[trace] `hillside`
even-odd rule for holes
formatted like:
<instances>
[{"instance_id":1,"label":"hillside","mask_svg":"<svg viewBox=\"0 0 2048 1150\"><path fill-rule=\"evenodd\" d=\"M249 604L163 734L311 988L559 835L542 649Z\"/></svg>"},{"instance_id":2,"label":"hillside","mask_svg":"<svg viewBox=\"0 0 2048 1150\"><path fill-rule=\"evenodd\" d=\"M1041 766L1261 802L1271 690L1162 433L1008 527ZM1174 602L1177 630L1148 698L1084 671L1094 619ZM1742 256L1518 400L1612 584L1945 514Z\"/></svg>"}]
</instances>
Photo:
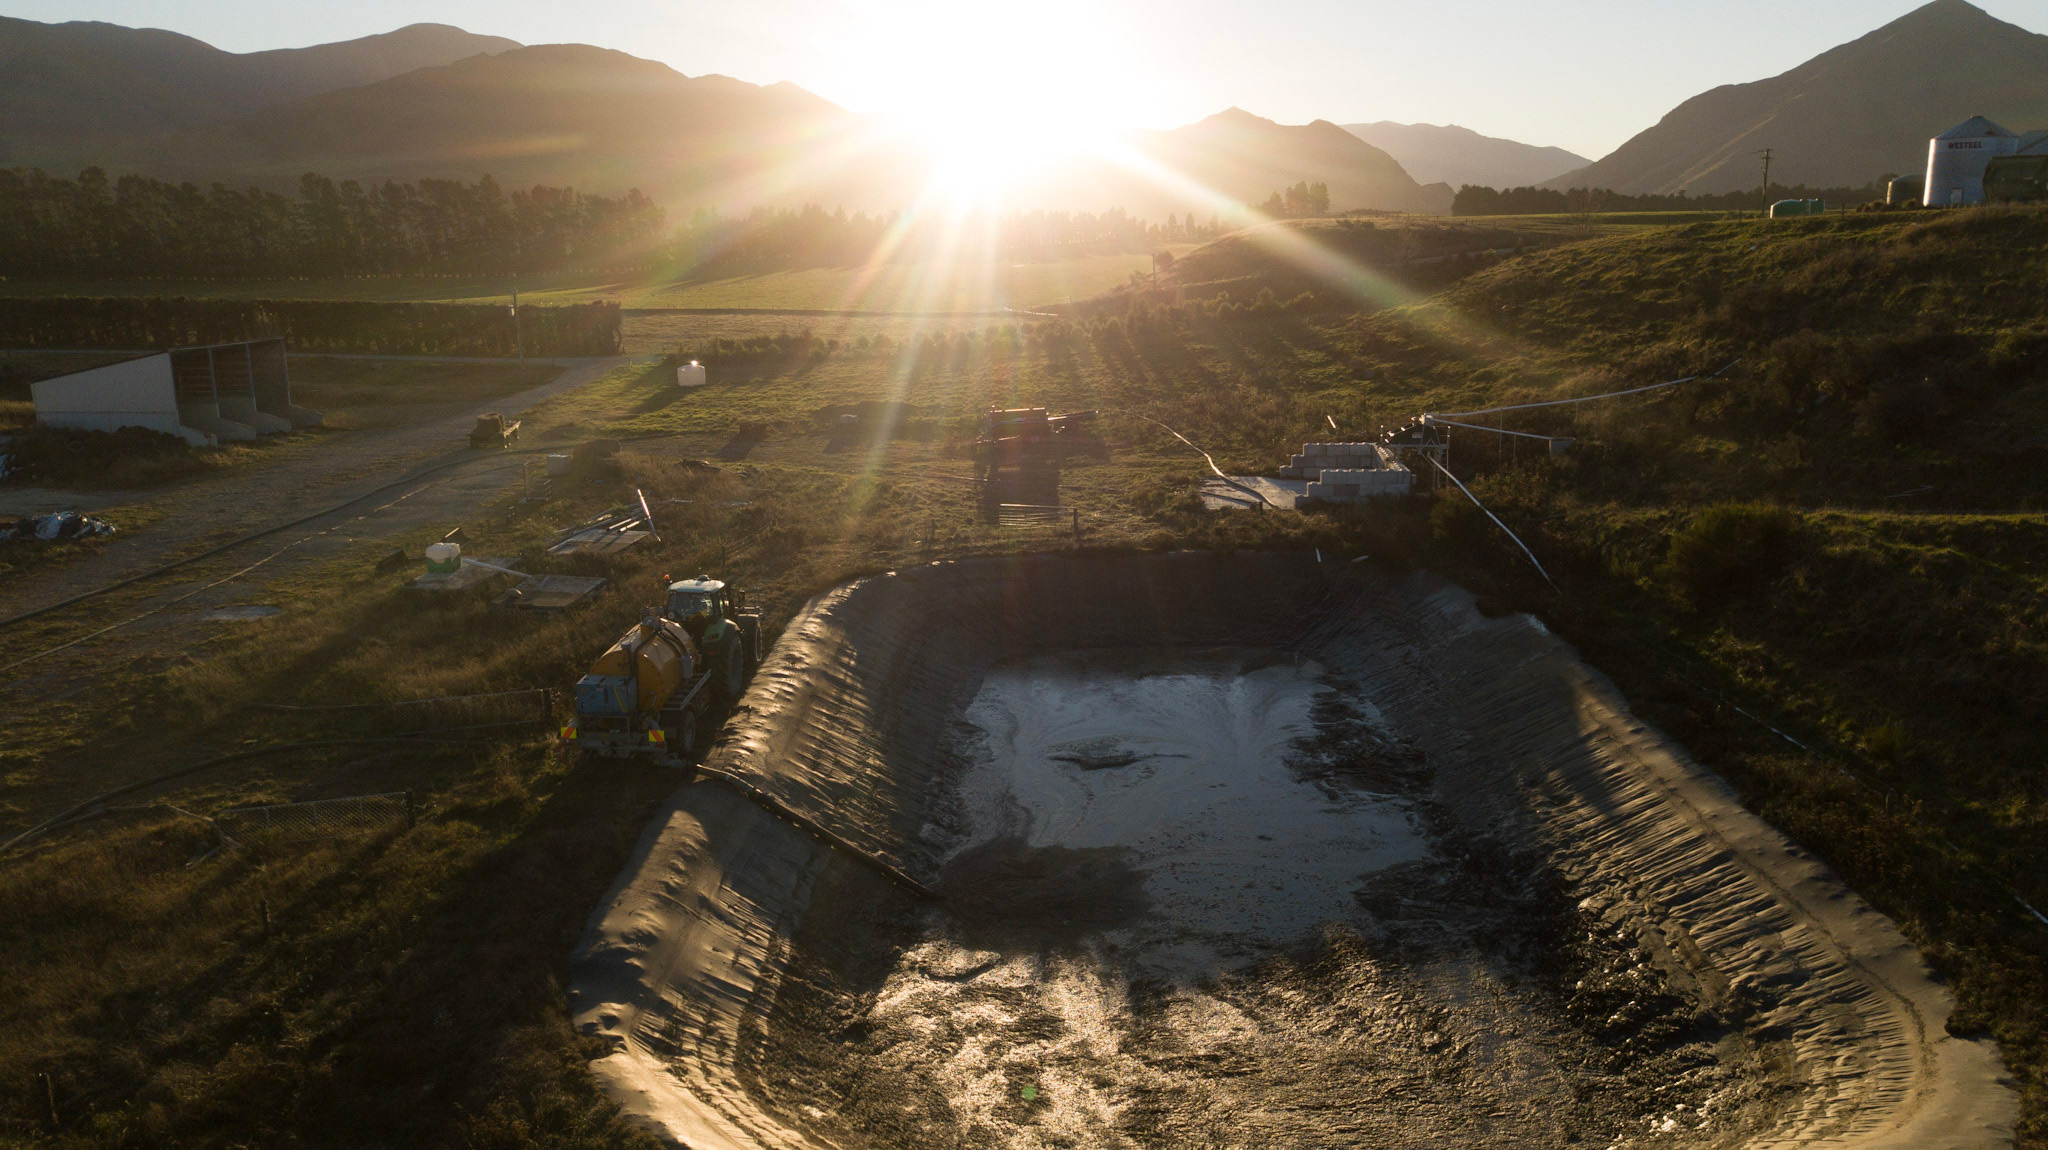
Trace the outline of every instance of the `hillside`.
<instances>
[{"instance_id":1,"label":"hillside","mask_svg":"<svg viewBox=\"0 0 2048 1150\"><path fill-rule=\"evenodd\" d=\"M1362 208L1447 214L1451 188L1423 186L1389 154L1323 119L1300 126L1282 125L1234 107L1199 122L1169 131L1136 134L1133 141L1143 153L1186 178L1237 202L1259 203L1274 190L1304 181L1328 183L1335 212Z\"/></svg>"},{"instance_id":2,"label":"hillside","mask_svg":"<svg viewBox=\"0 0 2048 1150\"><path fill-rule=\"evenodd\" d=\"M349 86L371 83L425 67L518 47L517 42L437 24L416 24L383 34L305 48L234 54L177 33L94 22L52 24L0 17L0 157L0 164L43 167L67 174L88 164L105 162L109 149L138 137L222 119L280 102Z\"/></svg>"},{"instance_id":3,"label":"hillside","mask_svg":"<svg viewBox=\"0 0 2048 1150\"><path fill-rule=\"evenodd\" d=\"M2017 131L2048 126L2048 38L1996 19L1964 0L1935 0L1905 16L1774 78L1712 89L1683 103L1605 158L1549 181L1552 188L1599 187L1626 193L1721 193L1760 184L1759 149L1774 148L1772 182L1820 187L1861 186L1887 173L1923 172L1930 137L1974 115L1984 115Z\"/></svg>"},{"instance_id":4,"label":"hillside","mask_svg":"<svg viewBox=\"0 0 2048 1150\"><path fill-rule=\"evenodd\" d=\"M1591 160L1562 148L1534 146L1507 139L1485 136L1457 125L1407 124L1381 122L1342 125L1345 130L1390 154L1417 182L1446 184L1453 188L1469 185L1502 188L1535 185L1590 164Z\"/></svg>"},{"instance_id":5,"label":"hillside","mask_svg":"<svg viewBox=\"0 0 2048 1150\"><path fill-rule=\"evenodd\" d=\"M845 111L790 84L759 86L720 76L687 77L659 63L584 45L545 45L477 56L364 85L274 105L222 123L184 130L135 149L132 159L140 170L196 180L233 172L248 180L288 186L309 169L342 179L495 178L510 187L543 182L611 194L636 186L657 199L732 204L776 192L794 197L839 192L847 204L861 203L861 175L815 162L816 150L857 125Z\"/></svg>"}]
</instances>

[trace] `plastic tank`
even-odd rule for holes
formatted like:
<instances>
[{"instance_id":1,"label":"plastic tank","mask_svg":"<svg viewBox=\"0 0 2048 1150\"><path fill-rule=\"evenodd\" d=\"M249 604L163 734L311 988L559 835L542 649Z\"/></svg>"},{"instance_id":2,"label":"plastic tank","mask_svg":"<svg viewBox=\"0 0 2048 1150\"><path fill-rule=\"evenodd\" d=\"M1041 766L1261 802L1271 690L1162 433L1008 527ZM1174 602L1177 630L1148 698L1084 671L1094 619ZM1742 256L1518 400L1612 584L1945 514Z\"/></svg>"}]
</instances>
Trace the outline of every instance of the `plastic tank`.
<instances>
[{"instance_id":1,"label":"plastic tank","mask_svg":"<svg viewBox=\"0 0 2048 1150\"><path fill-rule=\"evenodd\" d=\"M585 679L631 680L637 676L638 688L634 709L643 713L656 710L691 679L697 657L696 646L680 625L666 619L652 619L635 625L595 661ZM579 682L579 701L584 692Z\"/></svg>"}]
</instances>

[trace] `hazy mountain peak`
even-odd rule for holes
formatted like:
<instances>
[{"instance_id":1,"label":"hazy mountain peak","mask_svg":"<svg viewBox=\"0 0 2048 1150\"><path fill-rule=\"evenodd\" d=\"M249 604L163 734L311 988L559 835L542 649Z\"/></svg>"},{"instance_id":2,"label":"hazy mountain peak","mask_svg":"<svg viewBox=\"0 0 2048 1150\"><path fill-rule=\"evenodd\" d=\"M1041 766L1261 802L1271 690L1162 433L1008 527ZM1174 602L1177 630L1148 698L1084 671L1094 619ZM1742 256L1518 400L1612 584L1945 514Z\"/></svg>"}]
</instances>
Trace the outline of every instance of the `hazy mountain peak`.
<instances>
[{"instance_id":1,"label":"hazy mountain peak","mask_svg":"<svg viewBox=\"0 0 2048 1150\"><path fill-rule=\"evenodd\" d=\"M108 161L112 142L222 119L271 104L338 88L371 83L423 67L519 46L503 37L478 36L444 24L416 24L390 32L343 42L241 54L229 53L178 33L85 21L54 24L0 17L0 72L10 80L0 91L0 163L45 165L63 170Z\"/></svg>"},{"instance_id":2,"label":"hazy mountain peak","mask_svg":"<svg viewBox=\"0 0 2048 1150\"><path fill-rule=\"evenodd\" d=\"M1553 187L1605 187L1628 193L1725 192L1759 184L1758 151L1773 149L1772 182L1821 186L1859 186L1889 173L1918 172L1925 166L1927 139L1976 114L2022 129L2048 125L2048 38L1991 16L1966 0L1935 0L1861 37L1837 46L1780 75L1750 83L1723 85L1686 101L1602 160L1551 181Z\"/></svg>"},{"instance_id":3,"label":"hazy mountain peak","mask_svg":"<svg viewBox=\"0 0 2048 1150\"><path fill-rule=\"evenodd\" d=\"M1507 139L1493 138L1456 125L1406 124L1382 121L1373 123L1344 125L1344 130L1388 152L1416 179L1427 183L1442 182L1454 187L1470 184L1494 187L1512 187L1538 184L1591 162L1562 148L1534 146Z\"/></svg>"}]
</instances>

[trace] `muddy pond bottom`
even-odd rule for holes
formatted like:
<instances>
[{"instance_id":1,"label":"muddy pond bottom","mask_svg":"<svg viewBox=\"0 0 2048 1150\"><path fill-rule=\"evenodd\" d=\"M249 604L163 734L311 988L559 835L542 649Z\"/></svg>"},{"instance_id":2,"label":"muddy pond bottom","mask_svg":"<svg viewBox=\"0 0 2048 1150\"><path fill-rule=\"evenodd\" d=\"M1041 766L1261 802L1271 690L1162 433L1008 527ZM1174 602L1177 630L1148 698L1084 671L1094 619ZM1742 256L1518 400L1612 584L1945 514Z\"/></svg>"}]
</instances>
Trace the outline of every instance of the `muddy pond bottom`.
<instances>
[{"instance_id":1,"label":"muddy pond bottom","mask_svg":"<svg viewBox=\"0 0 2048 1150\"><path fill-rule=\"evenodd\" d=\"M993 666L955 729L956 762L924 838L937 852L944 909L909 912L895 937L850 951L846 918L815 906L762 1050L758 1095L797 1125L845 1146L1605 1145L1631 1133L1671 1144L1726 1131L1715 1110L1739 1103L1741 1074L1703 1048L1635 1054L1644 1080L1631 1084L1613 1049L1575 1024L1562 999L1595 983L1637 977L1633 945L1589 940L1575 911L1508 861L1480 859L1432 829L1428 767L1354 685L1299 655L1237 649L1204 651L1068 652ZM856 1018L832 1036L818 1033L820 1017Z\"/></svg>"},{"instance_id":2,"label":"muddy pond bottom","mask_svg":"<svg viewBox=\"0 0 2048 1150\"><path fill-rule=\"evenodd\" d=\"M995 667L966 711L958 749L966 765L953 788L945 833L958 841L944 867L942 885L972 935L987 933L997 941L1096 938L1132 976L1201 977L1249 962L1332 923L1359 919L1358 891L1365 875L1424 856L1428 845L1410 801L1332 779L1308 749L1335 693L1315 661L1277 653L1221 651L1197 653L1068 652Z\"/></svg>"}]
</instances>

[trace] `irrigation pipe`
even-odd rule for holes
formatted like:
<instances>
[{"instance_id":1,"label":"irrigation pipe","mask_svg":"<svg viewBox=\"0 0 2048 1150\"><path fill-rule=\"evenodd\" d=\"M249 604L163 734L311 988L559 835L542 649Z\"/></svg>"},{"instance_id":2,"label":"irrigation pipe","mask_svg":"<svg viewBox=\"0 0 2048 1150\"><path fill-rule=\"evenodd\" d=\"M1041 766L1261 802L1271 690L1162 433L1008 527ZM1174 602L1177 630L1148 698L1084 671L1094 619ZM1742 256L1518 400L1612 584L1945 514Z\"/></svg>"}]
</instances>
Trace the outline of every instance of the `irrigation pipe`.
<instances>
[{"instance_id":1,"label":"irrigation pipe","mask_svg":"<svg viewBox=\"0 0 2048 1150\"><path fill-rule=\"evenodd\" d=\"M282 752L327 746L402 743L429 745L499 745L494 740L451 740L401 736L386 736L338 739L315 740L278 744L236 752L180 767L172 771L120 787L78 804L0 844L0 853L6 853L43 834L95 814L110 800L187 776L218 765Z\"/></svg>"},{"instance_id":2,"label":"irrigation pipe","mask_svg":"<svg viewBox=\"0 0 2048 1150\"><path fill-rule=\"evenodd\" d=\"M1529 438L1554 443L1559 437L1555 437L1459 422L1432 415L1428 421L1434 425L1455 427L1492 433L1496 434Z\"/></svg>"},{"instance_id":3,"label":"irrigation pipe","mask_svg":"<svg viewBox=\"0 0 2048 1150\"><path fill-rule=\"evenodd\" d=\"M1182 442L1202 455L1214 474L1227 484L1256 498L1265 506L1275 506L1261 493L1256 490L1238 482L1222 472L1210 455L1180 433L1162 422L1150 417L1140 415L1139 417L1164 429Z\"/></svg>"},{"instance_id":4,"label":"irrigation pipe","mask_svg":"<svg viewBox=\"0 0 2048 1150\"><path fill-rule=\"evenodd\" d=\"M1596 395L1505 406L1463 412L1425 413L1423 418L1427 423L1503 412L1575 404L1642 393L1703 379L1717 378L1741 362L1739 357L1717 371L1706 376L1696 375L1640 387ZM1496 430L1488 427L1481 430Z\"/></svg>"},{"instance_id":5,"label":"irrigation pipe","mask_svg":"<svg viewBox=\"0 0 2048 1150\"><path fill-rule=\"evenodd\" d=\"M1553 591L1562 594L1560 590L1524 542L1497 517L1478 500L1460 480L1432 456L1425 456L1440 471L1456 485L1461 492L1520 547L1522 551Z\"/></svg>"}]
</instances>

